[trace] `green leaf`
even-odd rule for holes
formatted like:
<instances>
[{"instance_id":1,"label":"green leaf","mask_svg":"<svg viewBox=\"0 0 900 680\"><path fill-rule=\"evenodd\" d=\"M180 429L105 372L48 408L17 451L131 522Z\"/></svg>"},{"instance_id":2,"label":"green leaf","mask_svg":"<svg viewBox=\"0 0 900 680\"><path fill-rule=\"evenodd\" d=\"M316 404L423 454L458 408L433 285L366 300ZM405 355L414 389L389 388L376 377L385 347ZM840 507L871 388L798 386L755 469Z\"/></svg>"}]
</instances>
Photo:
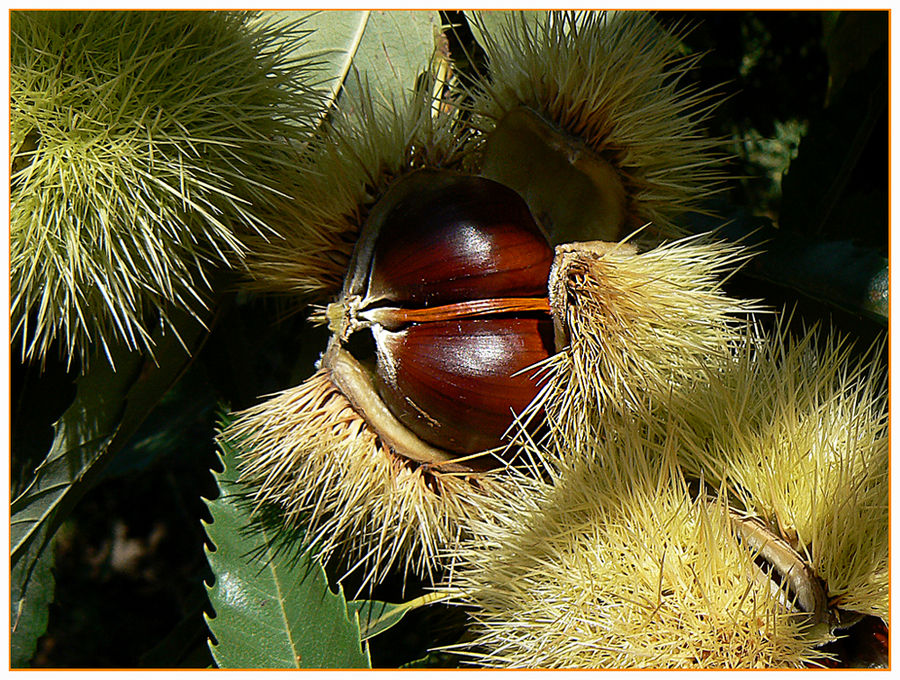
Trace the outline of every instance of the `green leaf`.
<instances>
[{"instance_id":1,"label":"green leaf","mask_svg":"<svg viewBox=\"0 0 900 680\"><path fill-rule=\"evenodd\" d=\"M834 14L828 22L823 22L824 33L823 42L828 60L830 73L829 86L829 100L833 100L850 78L865 68L868 61L879 48L887 43L889 15L888 11L842 11Z\"/></svg>"},{"instance_id":2,"label":"green leaf","mask_svg":"<svg viewBox=\"0 0 900 680\"><path fill-rule=\"evenodd\" d=\"M62 519L54 521L54 516L72 493L74 486L107 450L122 422L127 394L137 379L144 358L137 352L128 352L115 359L119 370L115 370L105 363L99 364L77 381L77 393L74 401L55 425L54 441L45 459L37 468L30 484L12 503L10 532L11 555L15 565L30 542L39 538L44 528L58 525Z\"/></svg>"},{"instance_id":3,"label":"green leaf","mask_svg":"<svg viewBox=\"0 0 900 680\"><path fill-rule=\"evenodd\" d=\"M221 493L216 500L207 502L213 521L205 529L216 550L206 552L216 583L207 589L216 617L206 619L217 642L209 646L219 668L367 668L371 666L367 648L362 647L358 619L350 614L342 590L331 592L321 565L306 552L297 555L278 549L276 537L270 528L251 519L251 509L242 495L242 488L237 482L236 454L231 446L223 443L222 454L225 470L215 475Z\"/></svg>"},{"instance_id":4,"label":"green leaf","mask_svg":"<svg viewBox=\"0 0 900 680\"><path fill-rule=\"evenodd\" d=\"M272 21L304 17L304 28L315 30L298 49L307 56L313 55L319 63L321 78L331 90L331 104L336 101L342 90L355 94L357 82L350 74L356 69L364 83L367 78L372 91L390 104L413 88L420 73L428 67L435 50L436 39L441 27L438 11L326 11L314 13L290 11L271 12Z\"/></svg>"},{"instance_id":5,"label":"green leaf","mask_svg":"<svg viewBox=\"0 0 900 680\"><path fill-rule=\"evenodd\" d=\"M156 362L136 351L120 350L113 355L117 369L98 361L90 372L78 379L75 399L56 424L54 440L48 455L35 471L32 481L12 503L10 532L11 558L15 566L33 540L45 544L77 501L102 472L98 463L109 460L109 455L124 444L160 399L182 373L190 360L190 353L183 348L196 348L206 336L206 327L186 314L180 317L178 338L171 330L163 337L157 336Z\"/></svg>"},{"instance_id":6,"label":"green leaf","mask_svg":"<svg viewBox=\"0 0 900 680\"><path fill-rule=\"evenodd\" d=\"M712 231L716 236L738 243L756 253L740 271L740 275L776 286L796 298L805 297L833 308L843 310L856 317L872 319L879 327L887 327L889 319L889 261L875 249L858 245L849 239L827 240L775 227L765 218L750 215L742 210L722 210L720 214L728 221L723 225L720 219L691 213L683 218L683 224L696 233Z\"/></svg>"},{"instance_id":7,"label":"green leaf","mask_svg":"<svg viewBox=\"0 0 900 680\"><path fill-rule=\"evenodd\" d=\"M125 445L112 458L104 471L104 479L127 474L140 473L162 457L189 456L201 438L208 440L215 421L216 394L208 382L204 372L192 370L186 373L175 386L166 393L145 421Z\"/></svg>"},{"instance_id":8,"label":"green leaf","mask_svg":"<svg viewBox=\"0 0 900 680\"><path fill-rule=\"evenodd\" d=\"M185 608L188 613L171 630L165 637L152 648L142 654L139 659L139 668L191 668L208 667L212 663L206 642L208 634L203 617L203 607L208 599L199 591L192 591L191 596L192 605ZM194 593L197 593L197 603L193 605Z\"/></svg>"},{"instance_id":9,"label":"green leaf","mask_svg":"<svg viewBox=\"0 0 900 680\"><path fill-rule=\"evenodd\" d=\"M362 641L370 639L400 622L406 613L414 609L446 599L449 597L441 593L430 593L403 603L390 603L374 600L355 600L347 603L349 613L357 612L359 621Z\"/></svg>"},{"instance_id":10,"label":"green leaf","mask_svg":"<svg viewBox=\"0 0 900 680\"><path fill-rule=\"evenodd\" d=\"M400 621L408 610L401 604L390 603L374 600L355 600L348 603L348 613L357 612L359 622L361 639L365 641L386 630Z\"/></svg>"},{"instance_id":11,"label":"green leaf","mask_svg":"<svg viewBox=\"0 0 900 680\"><path fill-rule=\"evenodd\" d=\"M511 15L518 15L518 21L523 21L529 29L535 30L540 26L541 22L547 19L548 14L547 10L470 10L465 13L475 38L480 44L484 44L484 31L493 34L500 34L508 22Z\"/></svg>"},{"instance_id":12,"label":"green leaf","mask_svg":"<svg viewBox=\"0 0 900 680\"><path fill-rule=\"evenodd\" d=\"M402 665L401 668L405 669L424 668L457 668L459 664L459 657L440 651L432 651L421 658Z\"/></svg>"},{"instance_id":13,"label":"green leaf","mask_svg":"<svg viewBox=\"0 0 900 680\"><path fill-rule=\"evenodd\" d=\"M170 329L165 335L156 335L156 362L136 352L114 351L116 370L106 363L96 362L91 371L78 379L75 399L56 424L54 439L49 453L36 470L31 481L11 505L10 535L13 626L18 620L26 631L46 627L46 606L50 598L46 571L52 558L43 556L58 528L86 492L96 483L113 453L123 446L159 400L183 372L190 361L190 354L185 347L197 350L209 331L198 321L184 313L178 317L177 334ZM27 640L34 632L23 633L21 655L34 648Z\"/></svg>"},{"instance_id":14,"label":"green leaf","mask_svg":"<svg viewBox=\"0 0 900 680\"><path fill-rule=\"evenodd\" d=\"M779 226L786 231L797 231L827 239L852 239L858 243L881 248L886 255L889 229L888 143L890 90L889 75L890 62L887 46L883 45L873 52L862 67L853 71L843 86L830 94L828 106L810 116L808 130L800 143L797 156L791 163L782 183L782 203L779 215ZM869 43L885 42L886 23L882 31L870 30ZM872 12L873 19L884 13Z\"/></svg>"},{"instance_id":15,"label":"green leaf","mask_svg":"<svg viewBox=\"0 0 900 680\"><path fill-rule=\"evenodd\" d=\"M26 668L36 649L38 639L46 632L48 620L48 605L53 599L55 585L52 570L54 556L51 544L43 551L37 543L31 543L30 551L38 553L32 560L20 560L14 567L10 576L11 583L10 614L11 637L10 642L10 664L12 668ZM22 573L27 567L32 569L30 576Z\"/></svg>"}]
</instances>

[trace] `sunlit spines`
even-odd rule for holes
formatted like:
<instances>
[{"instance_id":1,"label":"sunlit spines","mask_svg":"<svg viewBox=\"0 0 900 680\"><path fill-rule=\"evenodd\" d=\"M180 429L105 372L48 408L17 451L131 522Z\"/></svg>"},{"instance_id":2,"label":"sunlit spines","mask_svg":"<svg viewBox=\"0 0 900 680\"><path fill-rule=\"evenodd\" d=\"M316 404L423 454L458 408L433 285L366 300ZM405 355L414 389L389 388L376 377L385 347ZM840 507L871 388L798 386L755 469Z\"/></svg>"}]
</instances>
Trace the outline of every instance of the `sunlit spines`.
<instances>
[{"instance_id":1,"label":"sunlit spines","mask_svg":"<svg viewBox=\"0 0 900 680\"><path fill-rule=\"evenodd\" d=\"M95 353L110 355L109 344L120 343L128 348L152 351L151 333L158 322L167 325L172 307L199 314L210 290L206 278L214 263L238 264L245 249L244 236L267 229L256 210L271 201L279 190L266 179L289 161L284 140L303 138L320 101L308 82L309 64L284 55L282 41L302 39L304 31L295 24L269 24L247 13L209 12L16 12L11 13L11 156L10 255L12 331L25 360L42 360L56 342L65 361L86 363Z\"/></svg>"},{"instance_id":2,"label":"sunlit spines","mask_svg":"<svg viewBox=\"0 0 900 680\"><path fill-rule=\"evenodd\" d=\"M339 557L342 573L361 569L364 584L373 585L393 570L433 581L442 569L444 553L455 542L467 521L488 516L507 498L502 481L492 474L442 472L401 458L386 447L333 384L325 368L300 385L283 392L238 415L236 421L221 434L242 453L242 478L253 487L255 502L280 507L287 527L305 527L305 537L323 558Z\"/></svg>"},{"instance_id":3,"label":"sunlit spines","mask_svg":"<svg viewBox=\"0 0 900 680\"><path fill-rule=\"evenodd\" d=\"M651 222L664 236L684 233L673 218L689 209L702 209L703 200L718 191L725 176L722 166L722 143L703 132L704 121L722 96L719 92L700 91L685 83L685 75L695 66L699 56L686 56L679 50L679 33L668 33L646 12L546 12L514 13L497 27L494 21L479 28L489 68L476 80L472 124L488 134L508 112L524 106L607 161L623 186L626 217L630 230Z\"/></svg>"},{"instance_id":4,"label":"sunlit spines","mask_svg":"<svg viewBox=\"0 0 900 680\"><path fill-rule=\"evenodd\" d=\"M291 293L316 302L323 302L339 292L357 238L370 208L398 177L421 168L461 168L466 162L464 150L467 135L459 130L450 114L434 114L430 92L412 91L406 100L387 105L374 102L367 86L360 86L360 95L338 111L312 142L281 205L269 215L268 223L278 236L253 240L249 260L250 288L267 292Z\"/></svg>"},{"instance_id":5,"label":"sunlit spines","mask_svg":"<svg viewBox=\"0 0 900 680\"><path fill-rule=\"evenodd\" d=\"M467 660L481 666L511 668L734 668L795 667L820 663L827 655L817 646L831 639L827 628L814 626L808 615L791 610L775 583L761 577L752 552L737 538L725 496L713 501L686 483L674 460L674 446L661 445L650 427L625 419L615 438L593 444L602 451L581 451L551 486L528 483L500 513L471 527L470 536L457 551L456 567L447 590L471 610L472 638L454 648Z\"/></svg>"},{"instance_id":6,"label":"sunlit spines","mask_svg":"<svg viewBox=\"0 0 900 680\"><path fill-rule=\"evenodd\" d=\"M733 347L747 342L745 324L748 316L761 309L757 303L732 297L723 289L723 282L750 254L738 246L692 237L640 252L627 244L573 244L559 247L550 282L550 297L559 334L567 346L540 365L541 392L522 421L544 409L552 436L562 443L562 450L579 449L598 435L608 412L652 417L649 412L658 408L672 390L688 391L720 363L728 361Z\"/></svg>"},{"instance_id":7,"label":"sunlit spines","mask_svg":"<svg viewBox=\"0 0 900 680\"><path fill-rule=\"evenodd\" d=\"M680 439L684 442L678 458L688 475L701 476L713 483L727 479L735 494L735 501L773 527L799 551L824 583L834 608L888 619L889 479L888 413L881 343L865 353L855 351L850 341L834 333L816 329L792 336L785 322L779 322L767 340L741 349L732 364L671 406Z\"/></svg>"},{"instance_id":8,"label":"sunlit spines","mask_svg":"<svg viewBox=\"0 0 900 680\"><path fill-rule=\"evenodd\" d=\"M634 416L622 410L608 410L597 436L578 439L579 447L553 453L533 448L533 461L561 460L556 470L546 469L552 484L529 483L504 510L472 527L459 553L447 591L472 608L475 637L457 649L480 665L507 667L691 667L774 668L829 664L829 640L854 632L851 626L861 614L889 620L889 545L887 404L880 345L859 354L840 336L814 331L791 337L783 320L771 331L747 330L746 342L731 346L730 358L710 365L703 378L659 396L659 409Z\"/></svg>"}]
</instances>

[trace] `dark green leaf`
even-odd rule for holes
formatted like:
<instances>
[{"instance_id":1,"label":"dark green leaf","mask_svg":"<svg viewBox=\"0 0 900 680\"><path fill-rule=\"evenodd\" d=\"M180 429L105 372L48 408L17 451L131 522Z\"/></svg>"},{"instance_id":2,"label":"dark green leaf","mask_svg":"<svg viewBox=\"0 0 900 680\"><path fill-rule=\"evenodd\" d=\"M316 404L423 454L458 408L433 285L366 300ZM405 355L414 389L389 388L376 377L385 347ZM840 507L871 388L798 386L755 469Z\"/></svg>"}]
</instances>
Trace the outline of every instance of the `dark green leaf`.
<instances>
[{"instance_id":1,"label":"dark green leaf","mask_svg":"<svg viewBox=\"0 0 900 680\"><path fill-rule=\"evenodd\" d=\"M54 581L52 570L54 557L52 540L47 549L41 550L40 544L32 543L29 547L29 553L38 553L30 559L20 560L14 567L11 574L10 611L11 636L10 643L10 664L12 668L26 668L35 651L38 639L46 631L48 619L48 606L54 596ZM23 573L28 568L32 569L30 575Z\"/></svg>"},{"instance_id":2,"label":"dark green leaf","mask_svg":"<svg viewBox=\"0 0 900 680\"><path fill-rule=\"evenodd\" d=\"M779 225L784 230L798 231L826 239L853 239L860 243L881 248L886 252L889 214L888 153L889 55L885 46L871 54L864 67L856 71L830 101L828 107L810 117L808 131L801 141L797 155L784 177Z\"/></svg>"},{"instance_id":3,"label":"dark green leaf","mask_svg":"<svg viewBox=\"0 0 900 680\"><path fill-rule=\"evenodd\" d=\"M829 90L829 99L833 99L840 91L849 78L864 69L869 59L879 48L887 43L889 15L888 11L841 11L824 21L824 45L828 59L830 75Z\"/></svg>"},{"instance_id":4,"label":"dark green leaf","mask_svg":"<svg viewBox=\"0 0 900 680\"><path fill-rule=\"evenodd\" d=\"M46 543L76 502L103 471L98 463L108 461L110 452L121 447L183 371L191 359L181 342L190 348L197 348L206 334L206 329L196 320L185 315L179 323L180 339L170 330L165 336L158 336L155 360L135 352L122 351L114 355L117 368L98 362L91 371L77 380L76 398L56 424L54 440L48 455L37 469L30 484L12 503L10 537L12 562L16 564L32 541Z\"/></svg>"},{"instance_id":5,"label":"dark green leaf","mask_svg":"<svg viewBox=\"0 0 900 680\"><path fill-rule=\"evenodd\" d=\"M207 632L202 617L202 606L198 603L196 607L191 607L188 614L158 643L152 648L141 655L139 662L141 668L194 668L208 666L211 662L207 645L205 644Z\"/></svg>"},{"instance_id":6,"label":"dark green leaf","mask_svg":"<svg viewBox=\"0 0 900 680\"><path fill-rule=\"evenodd\" d=\"M207 590L216 616L207 622L217 642L210 649L220 668L370 668L368 649L362 647L358 620L350 612L342 591L331 593L322 566L307 553L293 554L279 548L274 533L269 527L251 521L251 511L236 480L236 457L233 448L225 444L222 448L225 470L216 476L221 495L208 503L213 520L205 529L216 550L207 554L216 582Z\"/></svg>"},{"instance_id":7,"label":"dark green leaf","mask_svg":"<svg viewBox=\"0 0 900 680\"><path fill-rule=\"evenodd\" d=\"M26 488L12 503L10 529L12 606L16 616L11 621L21 620L23 626L45 627L46 607L48 599L45 570L50 559L43 555L58 528L80 499L99 479L112 454L124 444L189 363L191 355L184 348L197 349L208 332L197 320L186 315L179 320L178 337L171 329L164 335L157 336L155 361L134 351L114 353L117 370L105 363L97 362L91 371L78 379L75 399L57 423L52 448ZM23 641L22 654L29 648Z\"/></svg>"},{"instance_id":8,"label":"dark green leaf","mask_svg":"<svg viewBox=\"0 0 900 680\"><path fill-rule=\"evenodd\" d=\"M166 393L146 420L125 445L112 458L104 473L104 478L143 471L157 460L167 456L189 455L196 449L197 441L203 439L208 440L215 423L215 413L216 395L201 372L189 371L178 383Z\"/></svg>"},{"instance_id":9,"label":"dark green leaf","mask_svg":"<svg viewBox=\"0 0 900 680\"><path fill-rule=\"evenodd\" d=\"M61 360L56 360L51 356L42 364L21 364L15 359L21 355L21 350L13 344L12 348L10 428L11 472L10 498L16 498L31 483L34 470L43 461L53 442L53 426L73 401L76 393L77 368L69 368Z\"/></svg>"},{"instance_id":10,"label":"dark green leaf","mask_svg":"<svg viewBox=\"0 0 900 680\"><path fill-rule=\"evenodd\" d=\"M740 271L741 275L762 281L793 293L794 298L805 297L854 315L867 317L883 327L887 325L889 310L888 261L877 250L858 245L850 240L825 240L774 227L767 220L736 211L728 214L725 226L718 220L694 214L687 216L684 223L697 233L715 230L716 236L740 243L756 253Z\"/></svg>"},{"instance_id":11,"label":"dark green leaf","mask_svg":"<svg viewBox=\"0 0 900 680\"><path fill-rule=\"evenodd\" d=\"M12 504L10 533L11 554L15 565L30 542L37 539L44 528L58 525L59 521L53 522L54 516L70 495L73 487L107 450L121 424L127 395L137 378L145 359L137 352L127 352L116 358L117 371L105 363L99 364L77 381L77 393L74 401L56 424L53 444L45 459L37 469L31 482Z\"/></svg>"}]
</instances>

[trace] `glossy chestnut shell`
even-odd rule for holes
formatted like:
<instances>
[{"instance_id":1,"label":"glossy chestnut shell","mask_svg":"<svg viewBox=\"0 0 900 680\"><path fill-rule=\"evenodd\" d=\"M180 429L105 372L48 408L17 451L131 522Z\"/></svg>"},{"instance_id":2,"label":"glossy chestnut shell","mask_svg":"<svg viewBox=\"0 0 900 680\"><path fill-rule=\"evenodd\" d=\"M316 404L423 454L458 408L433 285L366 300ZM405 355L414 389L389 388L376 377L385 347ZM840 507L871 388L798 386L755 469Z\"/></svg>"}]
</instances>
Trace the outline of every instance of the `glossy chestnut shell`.
<instances>
[{"instance_id":1,"label":"glossy chestnut shell","mask_svg":"<svg viewBox=\"0 0 900 680\"><path fill-rule=\"evenodd\" d=\"M460 453L472 453L498 446L515 413L521 413L537 393L537 382L526 372L518 373L548 356L552 341L552 323L548 320L529 318L475 318L413 325L399 332L384 332L375 335L379 354L377 387L380 394L396 417L427 442Z\"/></svg>"},{"instance_id":2,"label":"glossy chestnut shell","mask_svg":"<svg viewBox=\"0 0 900 680\"><path fill-rule=\"evenodd\" d=\"M370 301L388 300L395 304L413 307L427 307L462 301L515 297L545 297L553 252L534 221L525 203L514 191L494 181L475 176L449 176L429 187L417 190L396 203L382 224L373 253L366 299Z\"/></svg>"},{"instance_id":3,"label":"glossy chestnut shell","mask_svg":"<svg viewBox=\"0 0 900 680\"><path fill-rule=\"evenodd\" d=\"M368 368L374 390L393 418L427 444L454 455L478 453L502 445L504 433L536 395L540 385L525 369L549 356L555 349L546 290L554 253L523 201L513 190L486 178L420 170L398 181L372 211L357 246L339 304L340 321L331 323L343 352L350 352L359 333L368 333L374 344L373 357L358 349L353 357ZM359 400L348 394L351 402L368 403L369 396Z\"/></svg>"}]
</instances>

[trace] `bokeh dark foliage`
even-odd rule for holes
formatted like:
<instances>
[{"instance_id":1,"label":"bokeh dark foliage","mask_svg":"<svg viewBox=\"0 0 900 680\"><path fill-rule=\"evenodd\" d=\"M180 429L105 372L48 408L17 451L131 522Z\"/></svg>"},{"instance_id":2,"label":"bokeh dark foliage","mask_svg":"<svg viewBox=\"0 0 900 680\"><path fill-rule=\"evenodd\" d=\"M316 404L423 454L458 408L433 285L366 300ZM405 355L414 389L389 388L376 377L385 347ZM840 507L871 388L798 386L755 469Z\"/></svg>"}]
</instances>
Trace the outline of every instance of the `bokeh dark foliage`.
<instances>
[{"instance_id":1,"label":"bokeh dark foliage","mask_svg":"<svg viewBox=\"0 0 900 680\"><path fill-rule=\"evenodd\" d=\"M825 239L849 238L887 254L888 224L888 13L884 11L833 12L811 11L662 12L657 15L662 23L692 27L683 44L687 52L705 54L692 76L700 89L715 87L728 96L708 121L711 133L733 141L736 170L743 177L728 193L729 203L772 218L781 228ZM770 183L761 154L748 154L741 141L755 133L766 139L780 140L781 124L790 122L801 124L806 130L781 183Z\"/></svg>"}]
</instances>

